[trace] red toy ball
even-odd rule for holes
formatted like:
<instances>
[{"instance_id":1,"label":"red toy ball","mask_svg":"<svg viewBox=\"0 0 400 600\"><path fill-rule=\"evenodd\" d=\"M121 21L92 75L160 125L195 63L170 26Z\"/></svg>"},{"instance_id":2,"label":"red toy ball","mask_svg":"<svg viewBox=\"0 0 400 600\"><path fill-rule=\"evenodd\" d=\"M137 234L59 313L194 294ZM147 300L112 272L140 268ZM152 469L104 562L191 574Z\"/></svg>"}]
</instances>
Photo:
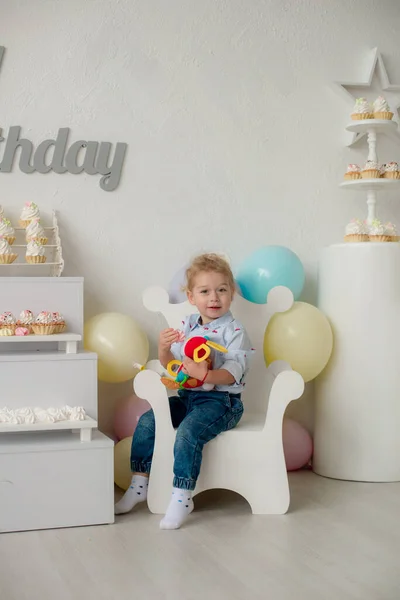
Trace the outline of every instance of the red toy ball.
<instances>
[{"instance_id":1,"label":"red toy ball","mask_svg":"<svg viewBox=\"0 0 400 600\"><path fill-rule=\"evenodd\" d=\"M208 356L209 352L207 348L207 338L200 336L196 336L189 339L186 343L184 347L184 352L187 357L193 359L195 350L203 345L205 347L200 349L197 356L201 359Z\"/></svg>"}]
</instances>

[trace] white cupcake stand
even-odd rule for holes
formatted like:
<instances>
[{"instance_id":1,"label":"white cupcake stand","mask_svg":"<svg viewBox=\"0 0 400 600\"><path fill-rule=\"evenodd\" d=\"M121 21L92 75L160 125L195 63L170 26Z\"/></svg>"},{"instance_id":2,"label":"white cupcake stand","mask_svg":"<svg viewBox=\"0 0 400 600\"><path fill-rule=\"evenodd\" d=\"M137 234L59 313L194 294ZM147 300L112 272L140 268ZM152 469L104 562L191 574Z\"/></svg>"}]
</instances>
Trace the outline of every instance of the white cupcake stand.
<instances>
[{"instance_id":1,"label":"white cupcake stand","mask_svg":"<svg viewBox=\"0 0 400 600\"><path fill-rule=\"evenodd\" d=\"M346 480L377 482L400 481L400 369L398 348L400 337L400 243L339 243L324 249L319 264L319 307L329 317L334 333L334 351L329 365L316 381L316 404L313 469L319 475ZM378 191L400 190L400 180L377 179L343 182L341 188L367 192L368 222L374 218ZM357 132L368 131L369 159L377 161L376 144L377 132L395 132L396 122L370 121L352 122L346 129Z\"/></svg>"}]
</instances>

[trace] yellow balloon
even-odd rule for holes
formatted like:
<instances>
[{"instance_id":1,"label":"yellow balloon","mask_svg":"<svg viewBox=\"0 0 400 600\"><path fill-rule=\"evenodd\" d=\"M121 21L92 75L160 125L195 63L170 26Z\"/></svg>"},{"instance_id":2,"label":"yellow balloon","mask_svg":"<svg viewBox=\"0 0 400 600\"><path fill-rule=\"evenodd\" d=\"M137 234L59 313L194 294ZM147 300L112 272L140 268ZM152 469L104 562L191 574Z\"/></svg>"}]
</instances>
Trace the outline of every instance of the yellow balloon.
<instances>
[{"instance_id":1,"label":"yellow balloon","mask_svg":"<svg viewBox=\"0 0 400 600\"><path fill-rule=\"evenodd\" d=\"M134 368L133 363L146 364L149 354L149 343L146 335L131 317L117 313L102 313L92 318L85 324L84 333L84 349L97 353L98 357L98 378L103 381L112 383L123 382L133 378L137 373L137 369Z\"/></svg>"},{"instance_id":2,"label":"yellow balloon","mask_svg":"<svg viewBox=\"0 0 400 600\"><path fill-rule=\"evenodd\" d=\"M309 304L301 302L295 302L289 311L275 314L271 319L267 327L264 338L264 356L267 365L276 360L282 360L290 364L292 369L300 373L305 381L310 381L319 375L327 364L331 355L333 346L333 336L330 324L325 315L317 308Z\"/></svg>"},{"instance_id":3,"label":"yellow balloon","mask_svg":"<svg viewBox=\"0 0 400 600\"><path fill-rule=\"evenodd\" d=\"M130 457L132 440L132 436L119 441L114 447L114 481L116 485L125 491L129 488L131 481L132 475L130 463Z\"/></svg>"}]
</instances>

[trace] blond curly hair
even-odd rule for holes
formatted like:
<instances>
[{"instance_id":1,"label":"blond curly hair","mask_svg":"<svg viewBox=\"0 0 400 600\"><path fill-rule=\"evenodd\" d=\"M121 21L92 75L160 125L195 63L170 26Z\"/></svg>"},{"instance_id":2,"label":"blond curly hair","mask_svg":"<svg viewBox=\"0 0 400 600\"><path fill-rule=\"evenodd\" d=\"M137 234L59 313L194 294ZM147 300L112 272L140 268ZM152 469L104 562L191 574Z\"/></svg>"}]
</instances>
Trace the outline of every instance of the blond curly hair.
<instances>
[{"instance_id":1,"label":"blond curly hair","mask_svg":"<svg viewBox=\"0 0 400 600\"><path fill-rule=\"evenodd\" d=\"M233 294L235 291L235 283L233 274L229 264L225 258L215 253L207 253L195 257L186 271L186 282L185 291L191 291L193 288L195 278L198 273L203 272L214 272L222 274L226 277L230 288Z\"/></svg>"}]
</instances>

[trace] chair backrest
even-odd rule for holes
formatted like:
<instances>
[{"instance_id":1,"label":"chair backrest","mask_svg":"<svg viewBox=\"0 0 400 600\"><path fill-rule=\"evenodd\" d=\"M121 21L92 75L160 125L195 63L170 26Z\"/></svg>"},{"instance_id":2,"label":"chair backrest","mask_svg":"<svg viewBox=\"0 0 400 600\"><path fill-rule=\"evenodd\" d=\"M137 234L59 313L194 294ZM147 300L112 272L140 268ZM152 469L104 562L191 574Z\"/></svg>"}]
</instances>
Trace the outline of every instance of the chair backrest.
<instances>
[{"instance_id":1,"label":"chair backrest","mask_svg":"<svg viewBox=\"0 0 400 600\"><path fill-rule=\"evenodd\" d=\"M293 295L288 288L280 286L271 290L266 304L256 304L246 300L236 293L231 309L233 314L244 326L247 331L255 351L251 364L251 368L246 381L246 387L242 397L249 412L260 412L265 411L267 407L269 390L271 385L271 375L267 370L264 359L263 346L265 330L269 320L274 313L289 310L293 303ZM187 315L196 313L197 309L187 301L179 304L170 304L168 294L163 288L153 287L146 290L143 295L143 303L148 310L161 313L170 327L179 329L183 318Z\"/></svg>"}]
</instances>

